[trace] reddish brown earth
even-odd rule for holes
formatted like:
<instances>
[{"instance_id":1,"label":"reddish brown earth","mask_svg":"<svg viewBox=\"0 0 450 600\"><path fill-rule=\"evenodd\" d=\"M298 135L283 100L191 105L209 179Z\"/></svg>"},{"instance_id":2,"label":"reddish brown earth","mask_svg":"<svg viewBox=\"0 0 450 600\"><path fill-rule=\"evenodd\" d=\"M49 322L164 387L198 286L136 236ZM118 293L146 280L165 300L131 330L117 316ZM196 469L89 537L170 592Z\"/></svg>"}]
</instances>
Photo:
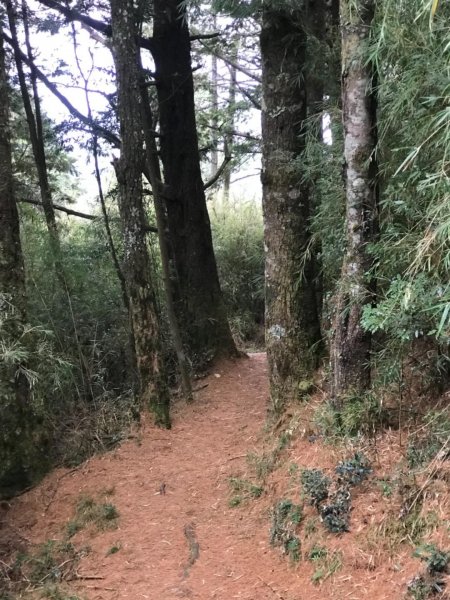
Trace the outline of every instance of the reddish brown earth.
<instances>
[{"instance_id":1,"label":"reddish brown earth","mask_svg":"<svg viewBox=\"0 0 450 600\"><path fill-rule=\"evenodd\" d=\"M259 453L276 441L264 432L268 392L265 354L254 354L247 358L217 367L191 405L179 404L174 410L172 431L162 431L145 422L135 436L113 452L90 459L76 470L55 470L35 489L15 500L4 516L3 533L10 531L33 545L49 539L61 539L81 497L90 496L113 503L120 514L117 529L100 532L88 528L76 534L71 540L77 547L88 544L91 550L76 567L76 579L67 584L72 593L89 600L171 600L179 598L231 600L235 598L251 600L396 599L404 597L407 582L421 569L420 561L411 557L411 546L401 547L395 557L384 551L378 537L380 525L389 513L398 514L397 500L383 498L378 485L365 483L355 497L351 533L338 537L324 532L319 522L316 533L302 538L302 550L305 555L314 543L342 553L342 568L317 586L310 581L316 567L306 560L293 564L269 544L270 508L276 500L286 496L300 503L300 491L295 467L319 467L330 470L348 449L339 449L309 440L310 428L307 411L297 419L296 434L290 447L281 454L278 470L265 480L263 497L247 500L235 508L230 507L230 476L253 477L246 459L248 453ZM397 434L388 434L366 450L375 460L376 470L381 472L400 455ZM443 519L448 518L448 492L445 487L428 498ZM315 511L307 506L305 518L311 521ZM437 533L439 544L448 544L448 539ZM107 555L112 546L121 547L116 554ZM21 597L36 597L31 592Z\"/></svg>"}]
</instances>

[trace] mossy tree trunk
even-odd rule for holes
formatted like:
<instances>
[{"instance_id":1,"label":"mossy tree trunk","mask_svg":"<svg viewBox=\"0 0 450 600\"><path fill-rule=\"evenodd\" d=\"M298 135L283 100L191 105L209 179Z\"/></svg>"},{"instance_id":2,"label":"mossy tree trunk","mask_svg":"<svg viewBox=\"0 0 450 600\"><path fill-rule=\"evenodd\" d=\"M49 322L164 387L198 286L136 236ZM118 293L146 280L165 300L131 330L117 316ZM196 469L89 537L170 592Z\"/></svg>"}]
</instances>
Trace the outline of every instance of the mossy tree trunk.
<instances>
[{"instance_id":1,"label":"mossy tree trunk","mask_svg":"<svg viewBox=\"0 0 450 600\"><path fill-rule=\"evenodd\" d=\"M178 279L179 297L177 301L177 309L184 332L185 341L194 360L221 355L236 355L237 351L231 334L222 297L212 241L211 230L200 166L194 102L194 91L191 62L190 39L184 0L154 0L153 54L156 70L156 87L159 105L160 147L164 173L166 207L173 258Z\"/></svg>"},{"instance_id":2,"label":"mossy tree trunk","mask_svg":"<svg viewBox=\"0 0 450 600\"><path fill-rule=\"evenodd\" d=\"M115 161L115 166L119 189L119 207L124 248L124 270L130 303L131 324L133 328L140 388L140 401L154 412L156 425L170 427L168 382L163 362L159 318L157 313L155 293L151 277L151 268L146 239L145 225L146 221L143 203L142 174L144 159L141 107L140 75L138 67L138 51L136 43L136 23L133 0L111 0L112 44L116 73L118 96L118 110L122 143L120 159Z\"/></svg>"},{"instance_id":3,"label":"mossy tree trunk","mask_svg":"<svg viewBox=\"0 0 450 600\"><path fill-rule=\"evenodd\" d=\"M375 8L375 0L342 0L341 6L342 58L342 92L346 197L346 249L338 292L335 299L335 312L331 353L332 381L332 397L338 409L349 394L360 394L370 386L370 367L371 335L361 327L361 318L364 306L372 301L374 287L368 276L373 262L368 252L368 245L376 239L378 228L377 191L377 166L375 153L377 138L376 101L374 89L374 73L364 54L369 39Z\"/></svg>"},{"instance_id":4,"label":"mossy tree trunk","mask_svg":"<svg viewBox=\"0 0 450 600\"><path fill-rule=\"evenodd\" d=\"M7 79L2 34L0 22L0 338L6 348L13 347L21 337L26 317L26 308L24 266L20 238L19 217L14 194L10 137L8 83ZM39 453L33 439L33 415L29 385L19 358L10 356L9 360L1 358L0 367L0 498L9 496L30 484L36 476L36 463L39 459Z\"/></svg>"},{"instance_id":5,"label":"mossy tree trunk","mask_svg":"<svg viewBox=\"0 0 450 600\"><path fill-rule=\"evenodd\" d=\"M311 236L309 227L310 211L309 184L303 179L302 160L305 148L304 136L307 116L306 71L306 33L301 25L303 16L299 11L265 7L263 13L261 44L263 72L263 108L262 112L263 162L262 178L266 257L266 340L270 374L272 407L275 412L280 412L286 402L299 398L318 363L318 346L321 338L316 299L314 264L307 252Z\"/></svg>"}]
</instances>

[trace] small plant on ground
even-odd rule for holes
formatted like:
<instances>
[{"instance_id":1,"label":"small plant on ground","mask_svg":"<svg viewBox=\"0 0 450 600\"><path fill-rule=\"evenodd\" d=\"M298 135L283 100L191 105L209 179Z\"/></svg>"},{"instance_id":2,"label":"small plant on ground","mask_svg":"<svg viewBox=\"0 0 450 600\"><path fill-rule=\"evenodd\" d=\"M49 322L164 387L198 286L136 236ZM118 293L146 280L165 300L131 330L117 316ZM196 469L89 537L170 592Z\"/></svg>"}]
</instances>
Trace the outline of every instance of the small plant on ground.
<instances>
[{"instance_id":1,"label":"small plant on ground","mask_svg":"<svg viewBox=\"0 0 450 600\"><path fill-rule=\"evenodd\" d=\"M229 477L229 484L233 494L228 503L230 507L237 507L244 501L259 498L263 494L264 488L244 479L236 477Z\"/></svg>"},{"instance_id":2,"label":"small plant on ground","mask_svg":"<svg viewBox=\"0 0 450 600\"><path fill-rule=\"evenodd\" d=\"M441 573L446 572L450 559L450 552L441 550L433 544L425 544L420 546L414 551L414 555L426 563L426 567L429 574Z\"/></svg>"},{"instance_id":3,"label":"small plant on ground","mask_svg":"<svg viewBox=\"0 0 450 600\"><path fill-rule=\"evenodd\" d=\"M424 419L424 427L421 428L420 433L412 436L406 451L406 458L409 468L414 469L422 466L428 463L437 455L441 452L443 453L442 458L447 458L450 454L448 443L450 436L450 418L447 412L429 412Z\"/></svg>"},{"instance_id":4,"label":"small plant on ground","mask_svg":"<svg viewBox=\"0 0 450 600\"><path fill-rule=\"evenodd\" d=\"M77 550L70 542L61 542L54 540L50 540L36 547L34 552L19 556L17 562L17 566L25 579L34 585L48 585L68 579L74 572L79 559L89 551L86 549Z\"/></svg>"},{"instance_id":5,"label":"small plant on ground","mask_svg":"<svg viewBox=\"0 0 450 600\"><path fill-rule=\"evenodd\" d=\"M353 458L340 462L335 469L335 471L339 478L339 481L350 486L354 486L358 485L364 481L372 471L369 460L361 453L355 453Z\"/></svg>"},{"instance_id":6,"label":"small plant on ground","mask_svg":"<svg viewBox=\"0 0 450 600\"><path fill-rule=\"evenodd\" d=\"M414 600L426 600L438 597L443 597L442 594L445 588L445 582L437 579L421 575L418 575L409 582L407 590L407 598Z\"/></svg>"},{"instance_id":7,"label":"small plant on ground","mask_svg":"<svg viewBox=\"0 0 450 600\"><path fill-rule=\"evenodd\" d=\"M45 586L42 591L42 597L51 600L81 600L80 597L72 594L68 594L62 590L59 586L55 585L51 585L49 586Z\"/></svg>"},{"instance_id":8,"label":"small plant on ground","mask_svg":"<svg viewBox=\"0 0 450 600\"><path fill-rule=\"evenodd\" d=\"M320 469L306 469L302 471L301 480L305 497L309 500L310 504L318 508L321 503L328 498L330 485L331 485L331 479L326 476Z\"/></svg>"},{"instance_id":9,"label":"small plant on ground","mask_svg":"<svg viewBox=\"0 0 450 600\"><path fill-rule=\"evenodd\" d=\"M319 519L310 517L305 521L303 528L304 533L306 538L310 537L317 532L317 530Z\"/></svg>"},{"instance_id":10,"label":"small plant on ground","mask_svg":"<svg viewBox=\"0 0 450 600\"><path fill-rule=\"evenodd\" d=\"M122 544L118 543L116 544L115 544L108 549L106 553L106 556L109 556L115 554L120 551L122 546L120 545Z\"/></svg>"},{"instance_id":11,"label":"small plant on ground","mask_svg":"<svg viewBox=\"0 0 450 600\"><path fill-rule=\"evenodd\" d=\"M335 471L338 477L335 483L319 469L306 469L302 471L301 480L304 495L317 510L326 529L333 533L342 533L348 531L351 506L351 497L349 487L359 485L372 471L368 460L362 453L356 453L352 458L341 462L336 466ZM331 487L335 491L330 491Z\"/></svg>"},{"instance_id":12,"label":"small plant on ground","mask_svg":"<svg viewBox=\"0 0 450 600\"><path fill-rule=\"evenodd\" d=\"M254 470L255 475L258 480L264 481L271 472L275 469L276 463L278 456L278 452L274 451L270 452L264 452L260 454L252 453L247 454L247 462L250 467Z\"/></svg>"},{"instance_id":13,"label":"small plant on ground","mask_svg":"<svg viewBox=\"0 0 450 600\"><path fill-rule=\"evenodd\" d=\"M447 572L450 559L450 552L441 550L433 544L424 544L416 548L413 555L426 563L426 573L417 576L412 579L408 585L408 597L417 600L426 600L442 594L446 585L442 575Z\"/></svg>"},{"instance_id":14,"label":"small plant on ground","mask_svg":"<svg viewBox=\"0 0 450 600\"><path fill-rule=\"evenodd\" d=\"M350 492L344 486L335 492L330 498L330 502L327 504L323 504L319 507L319 511L323 524L330 532L338 534L349 531L349 523L351 504Z\"/></svg>"},{"instance_id":15,"label":"small plant on ground","mask_svg":"<svg viewBox=\"0 0 450 600\"><path fill-rule=\"evenodd\" d=\"M302 507L289 500L282 500L274 506L272 513L272 525L270 535L270 545L282 547L284 552L295 562L299 561L301 556L301 543L299 538L295 533L302 520L303 516Z\"/></svg>"},{"instance_id":16,"label":"small plant on ground","mask_svg":"<svg viewBox=\"0 0 450 600\"><path fill-rule=\"evenodd\" d=\"M329 552L326 547L318 546L313 546L306 557L314 564L315 570L311 578L312 582L316 584L326 580L342 567L342 555L339 551Z\"/></svg>"},{"instance_id":17,"label":"small plant on ground","mask_svg":"<svg viewBox=\"0 0 450 600\"><path fill-rule=\"evenodd\" d=\"M350 396L346 398L341 409L338 414L330 402L321 405L317 410L314 418L315 424L321 434L327 439L333 440L348 437L354 437L360 434L371 434L375 431L379 430L388 420L386 411L381 405L377 397L372 392L368 392L362 396Z\"/></svg>"},{"instance_id":18,"label":"small plant on ground","mask_svg":"<svg viewBox=\"0 0 450 600\"><path fill-rule=\"evenodd\" d=\"M84 497L77 503L75 518L66 525L66 533L69 538L88 525L92 524L96 527L98 531L103 531L107 529L116 529L119 514L115 506L110 503L96 503L92 497Z\"/></svg>"},{"instance_id":19,"label":"small plant on ground","mask_svg":"<svg viewBox=\"0 0 450 600\"><path fill-rule=\"evenodd\" d=\"M386 498L390 498L392 496L393 492L393 486L391 480L386 478L381 478L377 480L382 496Z\"/></svg>"}]
</instances>

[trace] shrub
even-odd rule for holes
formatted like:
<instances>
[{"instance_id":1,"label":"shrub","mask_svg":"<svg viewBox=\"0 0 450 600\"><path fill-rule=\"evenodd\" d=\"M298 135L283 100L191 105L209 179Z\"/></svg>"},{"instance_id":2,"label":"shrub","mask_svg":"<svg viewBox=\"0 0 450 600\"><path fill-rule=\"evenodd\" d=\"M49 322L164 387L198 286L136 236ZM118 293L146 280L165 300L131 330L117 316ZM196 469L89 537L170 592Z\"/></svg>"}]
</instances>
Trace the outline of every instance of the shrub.
<instances>
[{"instance_id":1,"label":"shrub","mask_svg":"<svg viewBox=\"0 0 450 600\"><path fill-rule=\"evenodd\" d=\"M304 494L309 499L310 504L318 508L321 502L327 499L329 494L329 488L331 484L331 480L321 470L315 469L306 469L302 471L301 478Z\"/></svg>"}]
</instances>

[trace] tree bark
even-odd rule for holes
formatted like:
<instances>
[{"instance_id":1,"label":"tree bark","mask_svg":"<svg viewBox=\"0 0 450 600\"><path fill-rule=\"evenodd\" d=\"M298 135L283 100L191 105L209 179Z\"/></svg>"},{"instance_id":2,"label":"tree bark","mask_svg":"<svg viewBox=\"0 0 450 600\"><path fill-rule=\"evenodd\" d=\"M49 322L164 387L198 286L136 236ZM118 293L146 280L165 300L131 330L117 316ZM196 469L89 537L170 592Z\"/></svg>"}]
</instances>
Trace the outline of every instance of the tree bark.
<instances>
[{"instance_id":1,"label":"tree bark","mask_svg":"<svg viewBox=\"0 0 450 600\"><path fill-rule=\"evenodd\" d=\"M375 0L359 0L356 8L351 0L344 0L341 5L342 59L342 88L346 197L347 248L343 264L338 292L336 296L331 353L332 379L332 398L338 410L349 394L360 394L370 386L370 367L371 335L361 327L361 318L364 306L373 300L374 285L366 280L373 261L367 251L368 244L375 240L378 230L377 164L375 153L377 138L376 101L374 89L374 74L372 66L365 60L364 49L369 38L375 9Z\"/></svg>"},{"instance_id":2,"label":"tree bark","mask_svg":"<svg viewBox=\"0 0 450 600\"><path fill-rule=\"evenodd\" d=\"M323 143L323 109L326 80L326 72L324 62L324 48L326 33L326 21L327 13L326 0L309 0L307 6L308 38L308 72L306 81L307 89L307 112L310 122L311 134L319 143ZM311 253L312 271L314 275L317 309L319 323L322 319L324 291L322 261L322 248L320 240L314 244ZM310 178L309 182L312 214L318 209L318 202L316 191L317 179ZM316 59L316 54L320 54L319 60Z\"/></svg>"},{"instance_id":3,"label":"tree bark","mask_svg":"<svg viewBox=\"0 0 450 600\"><path fill-rule=\"evenodd\" d=\"M274 412L279 413L286 402L299 398L306 383L310 381L318 360L317 347L321 338L317 310L313 263L306 253L310 239L309 221L310 215L309 183L303 179L301 161L305 146L304 138L307 103L305 79L306 73L306 33L300 25L302 15L281 9L266 7L263 12L261 43L263 71L263 101L262 121L263 143L263 169L262 173L266 258L266 340L270 374L271 399Z\"/></svg>"},{"instance_id":4,"label":"tree bark","mask_svg":"<svg viewBox=\"0 0 450 600\"><path fill-rule=\"evenodd\" d=\"M141 77L141 106L146 155L146 163L148 174L148 180L152 188L154 205L158 231L158 239L159 243L168 322L174 347L177 357L182 390L186 401L191 402L193 397L189 366L183 344L182 336L175 308L174 292L175 286L172 275L169 240L167 239L168 231L167 217L163 197L163 186L158 151L154 134L153 115L148 90L146 85L140 58L138 66Z\"/></svg>"},{"instance_id":5,"label":"tree bark","mask_svg":"<svg viewBox=\"0 0 450 600\"><path fill-rule=\"evenodd\" d=\"M185 1L181 0L154 0L153 54L156 70L156 86L159 106L160 146L165 182L165 198L171 243L181 298L177 299L177 312L184 329L185 341L195 362L199 362L222 355L238 355L230 330L221 292L212 241L211 230L200 166L195 115L193 79L192 75L189 32L186 19Z\"/></svg>"},{"instance_id":6,"label":"tree bark","mask_svg":"<svg viewBox=\"0 0 450 600\"><path fill-rule=\"evenodd\" d=\"M20 340L25 321L26 307L24 267L20 238L19 217L13 187L12 164L10 135L8 85L5 64L5 57L0 27L0 333L2 341L7 348ZM33 439L33 415L29 385L21 364L14 360L9 361L4 360L0 362L0 420L1 424L0 443L0 498L8 497L31 483L36 473L34 469L39 453Z\"/></svg>"},{"instance_id":7,"label":"tree bark","mask_svg":"<svg viewBox=\"0 0 450 600\"><path fill-rule=\"evenodd\" d=\"M218 132L219 126L219 99L218 76L218 61L217 56L213 54L211 57L211 95L212 113L211 122L212 140L211 163L211 178L217 173L219 166L219 151L218 147L219 143L219 136ZM217 16L213 15L213 29L217 30Z\"/></svg>"},{"instance_id":8,"label":"tree bark","mask_svg":"<svg viewBox=\"0 0 450 600\"><path fill-rule=\"evenodd\" d=\"M159 318L157 314L155 294L151 279L151 268L146 240L144 225L146 221L142 198L143 140L141 116L141 97L140 93L135 18L133 0L111 0L112 34L112 46L116 72L118 96L118 110L122 143L120 158L114 162L119 188L119 207L124 247L124 269L130 303L130 312L135 341L136 355L140 387L140 401L154 413L156 425L170 427L168 383L162 357L162 349Z\"/></svg>"},{"instance_id":9,"label":"tree bark","mask_svg":"<svg viewBox=\"0 0 450 600\"><path fill-rule=\"evenodd\" d=\"M228 96L228 111L226 129L224 139L224 144L225 154L232 156L233 152L233 147L234 137L233 133L235 126L235 121L237 81L237 71L235 67L227 65L230 76ZM230 199L232 164L229 164L225 172L224 180L223 197L224 203L228 204ZM232 57L237 60L238 49L239 47L236 42L234 47Z\"/></svg>"}]
</instances>

